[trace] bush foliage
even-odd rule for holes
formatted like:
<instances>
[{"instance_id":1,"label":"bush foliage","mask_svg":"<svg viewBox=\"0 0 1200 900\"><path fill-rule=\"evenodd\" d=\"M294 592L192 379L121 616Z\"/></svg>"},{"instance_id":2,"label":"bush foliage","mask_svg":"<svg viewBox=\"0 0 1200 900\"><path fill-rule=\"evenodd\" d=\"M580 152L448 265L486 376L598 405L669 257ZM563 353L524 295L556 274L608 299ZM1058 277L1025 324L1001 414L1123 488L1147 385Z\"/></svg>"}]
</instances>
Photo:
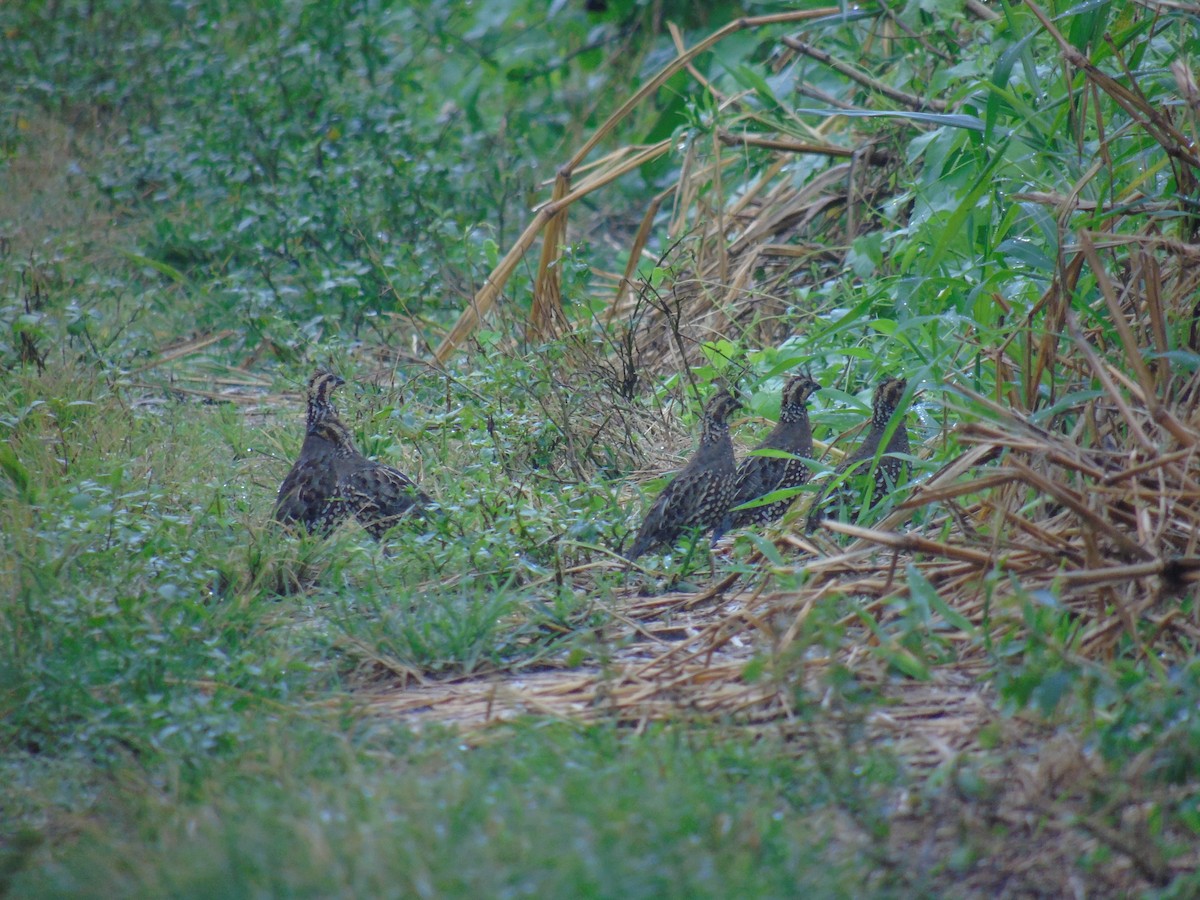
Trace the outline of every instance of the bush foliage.
<instances>
[{"instance_id":1,"label":"bush foliage","mask_svg":"<svg viewBox=\"0 0 1200 900\"><path fill-rule=\"evenodd\" d=\"M17 896L290 893L781 895L806 884L822 894L883 896L1090 883L1100 892L1195 892L1196 791L1195 394L1196 18L1180 5L919 3L858 9L715 3L251 3L64 2L0 7L0 419L0 768L0 885ZM841 449L882 376L903 372L911 385L915 513L898 493L869 524L897 534L889 557L802 556L796 517L713 554L670 549L637 572L616 562L660 476L686 454L699 398L736 381L748 398L741 443L777 414L781 376L802 365L825 386L812 410L819 443ZM275 488L301 441L298 390L317 364L346 375L345 415L363 452L402 464L436 495L446 515L430 528L400 527L381 547L344 528L327 541L284 535L268 524ZM550 671L594 684L573 725L546 714L481 732L380 711L386 692L488 684L494 698ZM935 761L876 730L901 690L963 678L995 719ZM730 682L771 695L773 706L706 705L719 681L669 679L647 708L629 700L628 671L647 672L649 640L731 654ZM553 251L503 267L568 161L595 135L599 147L572 172L563 233L539 231ZM728 32L612 121L608 117L679 55L728 25ZM491 285L498 299L477 322L467 314ZM666 589L694 593L653 606Z\"/></svg>"}]
</instances>

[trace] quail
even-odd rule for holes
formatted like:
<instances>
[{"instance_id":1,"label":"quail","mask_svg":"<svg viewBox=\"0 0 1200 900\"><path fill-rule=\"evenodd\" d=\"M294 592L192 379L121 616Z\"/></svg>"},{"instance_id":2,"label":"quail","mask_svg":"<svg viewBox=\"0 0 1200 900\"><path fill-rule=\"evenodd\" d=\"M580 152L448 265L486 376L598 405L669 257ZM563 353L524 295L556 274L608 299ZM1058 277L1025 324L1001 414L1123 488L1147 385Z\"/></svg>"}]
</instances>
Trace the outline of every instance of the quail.
<instances>
[{"instance_id":1,"label":"quail","mask_svg":"<svg viewBox=\"0 0 1200 900\"><path fill-rule=\"evenodd\" d=\"M274 519L281 523L300 523L311 533L328 534L352 512L338 497L337 477L333 464L342 440L340 424L331 397L332 391L346 382L334 373L319 371L309 380L307 394L306 434L299 457L281 484L274 509Z\"/></svg>"},{"instance_id":2,"label":"quail","mask_svg":"<svg viewBox=\"0 0 1200 900\"><path fill-rule=\"evenodd\" d=\"M810 375L802 374L788 378L783 388L780 420L766 438L755 450L767 449L784 451L795 457L811 458L813 443L807 408L809 397L821 387ZM805 483L812 472L799 458L782 458L752 454L743 459L737 470L731 509L776 491L797 487ZM794 497L746 509L732 509L726 522L727 527L739 528L774 521L788 509Z\"/></svg>"},{"instance_id":3,"label":"quail","mask_svg":"<svg viewBox=\"0 0 1200 900\"><path fill-rule=\"evenodd\" d=\"M627 558L631 562L654 547L672 542L686 530L692 529L701 531L716 527L726 514L733 495L736 467L727 417L741 405L731 394L722 390L709 400L703 412L699 445L686 465L664 489L645 516Z\"/></svg>"},{"instance_id":4,"label":"quail","mask_svg":"<svg viewBox=\"0 0 1200 900\"><path fill-rule=\"evenodd\" d=\"M841 508L847 508L862 497L842 476L867 473L878 452L887 429L896 412L907 385L906 378L889 377L880 382L874 393L870 430L858 449L838 466L828 484L836 487L827 486L813 503L807 522L807 530L812 532L828 512ZM907 469L907 463L895 454L909 454L910 448L906 424L901 416L894 429L874 472L874 487L870 505L875 505L890 491Z\"/></svg>"},{"instance_id":5,"label":"quail","mask_svg":"<svg viewBox=\"0 0 1200 900\"><path fill-rule=\"evenodd\" d=\"M274 511L275 520L282 523L298 523L311 533L326 535L352 514L374 538L380 539L387 530L415 507L427 507L432 501L406 475L394 468L365 458L356 448L348 428L340 420L331 398L333 390L345 383L341 376L319 370L309 381L306 437L297 460L280 487Z\"/></svg>"}]
</instances>

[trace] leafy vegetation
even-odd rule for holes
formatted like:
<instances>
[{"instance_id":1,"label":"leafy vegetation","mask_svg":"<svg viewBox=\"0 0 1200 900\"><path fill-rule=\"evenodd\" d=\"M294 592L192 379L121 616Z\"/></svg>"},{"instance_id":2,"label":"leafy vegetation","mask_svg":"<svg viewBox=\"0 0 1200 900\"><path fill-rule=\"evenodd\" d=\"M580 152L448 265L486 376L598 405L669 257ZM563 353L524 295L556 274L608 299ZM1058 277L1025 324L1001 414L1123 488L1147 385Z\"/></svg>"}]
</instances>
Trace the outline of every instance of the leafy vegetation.
<instances>
[{"instance_id":1,"label":"leafy vegetation","mask_svg":"<svg viewBox=\"0 0 1200 900\"><path fill-rule=\"evenodd\" d=\"M68 2L0 7L0 298L0 770L0 885L13 896L319 894L721 896L978 894L1087 885L1095 892L1187 897L1197 891L1196 428L1195 236L1196 15L1181 6L916 4L853 11L664 3L318 4ZM802 365L824 385L812 410L825 473L853 440L880 377L908 377L914 484L861 522L803 535L805 489L780 528L744 532L711 553L681 545L627 569L619 560L650 497L688 448L700 398L735 381L748 401L735 433L744 448L778 412L780 377ZM350 526L322 542L270 527L273 492L300 443L300 387L317 364L346 376L345 416L365 454L398 462L438 498L445 516L374 543Z\"/></svg>"}]
</instances>

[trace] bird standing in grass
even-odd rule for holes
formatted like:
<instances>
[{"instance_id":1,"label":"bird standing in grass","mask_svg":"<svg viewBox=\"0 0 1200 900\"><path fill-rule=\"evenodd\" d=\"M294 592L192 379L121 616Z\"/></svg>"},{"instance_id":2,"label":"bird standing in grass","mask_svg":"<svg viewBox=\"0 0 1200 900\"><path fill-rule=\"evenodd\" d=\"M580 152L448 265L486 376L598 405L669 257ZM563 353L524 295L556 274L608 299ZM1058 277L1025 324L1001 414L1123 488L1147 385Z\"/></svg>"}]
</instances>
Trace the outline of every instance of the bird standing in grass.
<instances>
[{"instance_id":1,"label":"bird standing in grass","mask_svg":"<svg viewBox=\"0 0 1200 900\"><path fill-rule=\"evenodd\" d=\"M348 428L342 423L332 402L332 392L346 381L331 372L319 371L309 380L306 436L298 458L281 485L274 510L274 520L285 524L298 523L311 533L326 535L352 514L374 538L380 539L389 528L412 511L426 507L433 502L409 477L397 469L365 458L356 448Z\"/></svg>"},{"instance_id":2,"label":"bird standing in grass","mask_svg":"<svg viewBox=\"0 0 1200 900\"><path fill-rule=\"evenodd\" d=\"M807 531L811 532L828 513L851 509L862 497L862 491L856 490L848 481L848 477L869 472L890 424L896 414L907 385L906 378L888 377L879 384L874 394L870 430L858 449L837 467L826 487L813 503L807 522ZM895 454L909 455L910 447L906 425L902 417L896 424L889 440L874 470L874 486L869 506L875 505L893 488L907 468L907 463Z\"/></svg>"},{"instance_id":3,"label":"bird standing in grass","mask_svg":"<svg viewBox=\"0 0 1200 900\"><path fill-rule=\"evenodd\" d=\"M664 489L647 513L627 557L631 562L654 547L672 542L687 530L704 531L717 526L726 514L733 495L736 467L727 418L741 405L729 392L721 391L711 398L703 411L699 445L686 465Z\"/></svg>"},{"instance_id":4,"label":"bird standing in grass","mask_svg":"<svg viewBox=\"0 0 1200 900\"><path fill-rule=\"evenodd\" d=\"M812 458L813 442L807 407L808 398L821 387L810 375L803 374L790 377L783 387L780 419L768 436L755 450L780 450L795 457ZM774 492L803 485L809 478L812 471L798 458L783 458L750 454L742 461L737 470L732 507L736 507ZM738 528L772 522L783 514L793 501L793 497L746 509L732 509L727 520L728 527Z\"/></svg>"}]
</instances>

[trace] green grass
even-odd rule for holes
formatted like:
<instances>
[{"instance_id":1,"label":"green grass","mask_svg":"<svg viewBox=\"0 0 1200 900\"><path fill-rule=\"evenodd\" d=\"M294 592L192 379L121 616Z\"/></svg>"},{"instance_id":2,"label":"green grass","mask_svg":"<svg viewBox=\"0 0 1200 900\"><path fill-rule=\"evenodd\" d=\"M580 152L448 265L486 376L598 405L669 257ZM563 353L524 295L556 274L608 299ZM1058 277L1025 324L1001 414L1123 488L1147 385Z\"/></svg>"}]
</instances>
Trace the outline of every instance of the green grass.
<instances>
[{"instance_id":1,"label":"green grass","mask_svg":"<svg viewBox=\"0 0 1200 900\"><path fill-rule=\"evenodd\" d=\"M85 828L64 861L15 879L9 895L135 896L354 895L681 896L786 896L802 885L822 896L849 896L890 882L871 865L873 850L865 834L847 842L823 778L813 765L785 764L777 748L661 730L630 741L608 727L581 731L558 725L519 725L501 739L471 750L449 736L411 734L387 722L359 721L342 737L319 720L270 716L241 756L193 781L180 773L166 784L137 777L100 787L97 803L113 830Z\"/></svg>"},{"instance_id":2,"label":"green grass","mask_svg":"<svg viewBox=\"0 0 1200 900\"><path fill-rule=\"evenodd\" d=\"M698 391L740 374L749 416L775 416L781 374L803 364L826 386L812 406L817 437L826 441L861 421L878 378L898 372L926 388L910 419L919 480L960 452L953 424L990 413L947 382L996 398L1011 388L1044 428L1071 435L1091 426L1081 404L1103 395L1065 338L1068 311L1112 366L1128 368L1095 274L1087 268L1057 302L1061 254L1086 230L1194 241L1188 167L1169 158L1136 119L1061 69L1058 52L1027 6L999 7L991 24L953 10L897 9L917 37L877 37L881 19L813 21L807 34L884 81L957 102L971 119L846 118L826 137L888 150L892 164L863 167L857 230L847 233L844 209L818 215L802 241L829 241L790 276L781 304L709 339L688 378L642 357L635 395L613 355L621 327L602 328L595 270L619 271L647 200L684 173L682 152L634 172L577 216L563 270L573 337L530 343L521 329L532 300L533 260L507 282L500 312L445 369L425 364L434 345L544 198L539 185L673 50L644 6L611 0L605 16L514 1L465 12L453 5L122 3L7 4L0 13L0 205L0 887L13 896L915 896L986 885L989 857L1056 847L1055 872L1082 872L1109 890L1127 857L1148 866L1138 887L1188 897L1197 876L1173 868L1200 834L1194 775L1200 683L1192 646L1154 644L1164 620L1147 617L1102 660L1083 654L1078 620L1052 591L1025 591L990 614L1023 627L970 630L916 567L896 567L897 592L875 615L836 595L812 611L789 653L776 658L766 638L789 622L756 622L745 680L774 679L792 702L791 715L757 727L682 711L662 723L575 725L540 717L467 734L372 714L361 699L381 685L535 671L549 664L604 670L622 649L620 596L707 583L709 558L670 550L645 558L647 576L611 566L648 500L629 480L691 440ZM302 409L279 401L324 363L348 377L341 404L361 448L417 474L445 511L432 528L400 526L381 547L350 525L325 541L291 536L269 525L273 495L302 438ZM840 95L846 79L803 57L776 68L779 30L743 33L696 62L716 89L745 102L723 105L682 75L621 125L612 145L676 138L702 161L716 144L714 131L814 139L798 86ZM957 662L951 632L964 627L1001 720L976 756L911 771L904 748L864 737L894 684L920 683ZM1172 10L1158 23L1129 3L1058 12L1058 28L1106 72L1128 66L1142 91L1194 131L1167 66L1195 56L1195 24ZM674 243L659 220L652 245L662 297L706 250L694 235L716 201L753 182L776 157L745 146L682 218L698 228ZM1073 739L1068 756L1087 765L1046 788L1042 823L1058 842L1012 825L1030 758L1057 773L1054 742L1025 745L1028 717ZM803 563L750 532L710 564L786 594L806 581ZM1197 370L1190 317L1177 310L1162 325L1178 372ZM668 2L691 44L741 10L716 4L708 21ZM1168 584L1152 615L1194 622L1194 590ZM780 177L804 188L836 163L800 153ZM178 341L228 330L224 339L173 362L162 354ZM212 404L179 388L217 391L231 372L256 383ZM1080 196L1070 214L1032 198L1038 192ZM767 425L746 420L737 435L748 446ZM1079 835L1130 834L1135 849ZM980 594L1014 580L998 567ZM1133 265L1117 244L1112 271ZM854 87L860 107L883 101ZM852 655L872 676L839 664Z\"/></svg>"}]
</instances>

